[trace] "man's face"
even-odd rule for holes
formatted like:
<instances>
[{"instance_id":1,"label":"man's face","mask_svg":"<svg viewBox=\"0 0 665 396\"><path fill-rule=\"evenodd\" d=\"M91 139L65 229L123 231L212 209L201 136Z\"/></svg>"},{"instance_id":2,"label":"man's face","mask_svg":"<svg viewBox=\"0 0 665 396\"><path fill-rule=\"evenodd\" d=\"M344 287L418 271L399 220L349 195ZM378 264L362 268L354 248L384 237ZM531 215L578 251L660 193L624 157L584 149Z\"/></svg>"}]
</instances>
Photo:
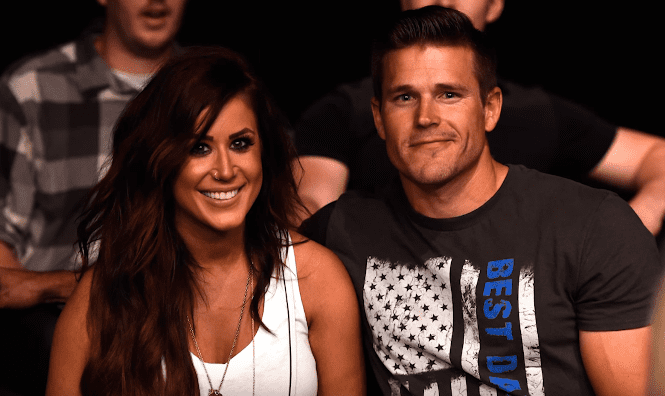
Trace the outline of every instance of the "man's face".
<instances>
[{"instance_id":1,"label":"man's face","mask_svg":"<svg viewBox=\"0 0 665 396\"><path fill-rule=\"evenodd\" d=\"M120 41L131 50L148 56L154 52L159 52L171 44L180 27L182 18L187 0L97 0L101 5L106 7L107 23L107 28L119 37Z\"/></svg>"},{"instance_id":2,"label":"man's face","mask_svg":"<svg viewBox=\"0 0 665 396\"><path fill-rule=\"evenodd\" d=\"M430 5L437 5L454 9L463 13L470 19L476 29L483 31L487 24L494 22L498 19L503 9L504 4L504 0L400 0L401 9L405 10L421 8Z\"/></svg>"},{"instance_id":3,"label":"man's face","mask_svg":"<svg viewBox=\"0 0 665 396\"><path fill-rule=\"evenodd\" d=\"M450 47L429 45L423 46L418 45L388 52L384 58L383 83L383 98L373 98L372 106L375 122L379 134L385 141L389 158L399 171L406 189L408 183L423 188L441 186L475 167L484 150L488 152L485 133L494 128L500 111L500 91L497 87L488 96L496 99L498 94L498 108L494 100L486 106L480 92L479 83L474 72L474 53L470 48L459 46Z\"/></svg>"}]
</instances>

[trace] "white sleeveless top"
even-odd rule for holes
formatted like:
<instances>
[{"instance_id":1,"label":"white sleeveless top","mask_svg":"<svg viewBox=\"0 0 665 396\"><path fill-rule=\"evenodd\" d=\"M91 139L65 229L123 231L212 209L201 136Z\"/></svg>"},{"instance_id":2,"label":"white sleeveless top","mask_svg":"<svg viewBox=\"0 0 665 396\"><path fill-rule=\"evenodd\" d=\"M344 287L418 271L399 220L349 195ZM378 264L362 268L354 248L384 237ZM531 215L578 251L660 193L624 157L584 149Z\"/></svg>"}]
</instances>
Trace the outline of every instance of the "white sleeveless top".
<instances>
[{"instance_id":1,"label":"white sleeveless top","mask_svg":"<svg viewBox=\"0 0 665 396\"><path fill-rule=\"evenodd\" d=\"M293 246L282 250L282 254L286 253L284 276L277 280L274 273L266 293L262 321L275 335L269 333L260 326L254 339L255 347L255 395L316 395L318 387L316 365L310 347L308 337L308 328L299 290ZM252 395L253 377L252 342L232 358L221 391L225 395ZM190 351L198 379L201 396L207 396L210 386L200 359ZM227 364L206 363L206 368L214 387L218 388Z\"/></svg>"}]
</instances>

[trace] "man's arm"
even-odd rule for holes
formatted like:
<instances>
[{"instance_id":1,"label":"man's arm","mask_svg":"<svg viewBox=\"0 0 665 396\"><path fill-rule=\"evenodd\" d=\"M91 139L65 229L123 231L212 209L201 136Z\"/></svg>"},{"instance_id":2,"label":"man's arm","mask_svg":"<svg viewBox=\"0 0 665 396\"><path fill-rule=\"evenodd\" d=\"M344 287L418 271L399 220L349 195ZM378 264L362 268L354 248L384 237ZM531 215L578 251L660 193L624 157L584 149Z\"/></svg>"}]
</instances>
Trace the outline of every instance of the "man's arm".
<instances>
[{"instance_id":1,"label":"man's arm","mask_svg":"<svg viewBox=\"0 0 665 396\"><path fill-rule=\"evenodd\" d=\"M23 269L12 249L9 245L2 241L0 241L0 268Z\"/></svg>"},{"instance_id":2,"label":"man's arm","mask_svg":"<svg viewBox=\"0 0 665 396\"><path fill-rule=\"evenodd\" d=\"M31 216L30 211L33 200L34 188L24 186L27 182L34 179L31 148L33 143L28 141L23 130L28 129L26 118L21 105L3 78L0 84L0 154L2 158L0 172L0 209L0 229L25 229L27 224L12 224L7 228L5 221L11 222L3 217L8 208L18 218ZM13 248L6 242L0 240L0 308L25 308L47 302L64 302L72 292L77 282L74 272L66 271L38 272L25 269L14 252ZM34 86L28 87L22 89L38 92L38 88ZM9 202L18 203L17 207L5 207ZM23 238L18 234L12 244ZM13 199L6 198L13 194Z\"/></svg>"},{"instance_id":3,"label":"man's arm","mask_svg":"<svg viewBox=\"0 0 665 396\"><path fill-rule=\"evenodd\" d=\"M602 160L591 172L590 177L616 187L636 191L636 193L629 203L646 227L654 235L660 232L665 214L665 138L625 128L619 126L615 139Z\"/></svg>"},{"instance_id":4,"label":"man's arm","mask_svg":"<svg viewBox=\"0 0 665 396\"><path fill-rule=\"evenodd\" d=\"M650 327L645 327L630 330L612 331L601 331L597 332L579 331L580 349L585 369L597 396L619 395L623 396L630 395L644 395L646 391L648 369L650 340L651 334Z\"/></svg>"},{"instance_id":5,"label":"man's arm","mask_svg":"<svg viewBox=\"0 0 665 396\"><path fill-rule=\"evenodd\" d=\"M27 270L23 268L10 247L0 240L0 308L27 308L41 303L58 302L65 302L73 291L77 283L75 273L70 271L58 271L40 272Z\"/></svg>"},{"instance_id":6,"label":"man's arm","mask_svg":"<svg viewBox=\"0 0 665 396\"><path fill-rule=\"evenodd\" d=\"M296 181L299 181L298 192L300 197L311 215L329 203L338 199L341 194L345 192L349 177L349 169L345 164L337 160L331 158L318 156L302 156L299 159L303 171L296 175ZM303 214L300 219L300 222L308 217L308 214ZM297 165L295 169L301 169Z\"/></svg>"},{"instance_id":7,"label":"man's arm","mask_svg":"<svg viewBox=\"0 0 665 396\"><path fill-rule=\"evenodd\" d=\"M579 346L585 370L597 395L644 395L646 390L651 339L651 316L654 296L662 269L658 251L653 237L643 225L632 209L617 194L608 194L596 209L591 221L585 227L578 272L576 280L577 286L574 293L576 319L579 330Z\"/></svg>"},{"instance_id":8,"label":"man's arm","mask_svg":"<svg viewBox=\"0 0 665 396\"><path fill-rule=\"evenodd\" d=\"M665 394L665 290L663 287L665 278L662 278L659 293L655 300L655 308L652 320L652 330L649 380L648 381L648 390L647 394L651 396L661 395Z\"/></svg>"}]
</instances>

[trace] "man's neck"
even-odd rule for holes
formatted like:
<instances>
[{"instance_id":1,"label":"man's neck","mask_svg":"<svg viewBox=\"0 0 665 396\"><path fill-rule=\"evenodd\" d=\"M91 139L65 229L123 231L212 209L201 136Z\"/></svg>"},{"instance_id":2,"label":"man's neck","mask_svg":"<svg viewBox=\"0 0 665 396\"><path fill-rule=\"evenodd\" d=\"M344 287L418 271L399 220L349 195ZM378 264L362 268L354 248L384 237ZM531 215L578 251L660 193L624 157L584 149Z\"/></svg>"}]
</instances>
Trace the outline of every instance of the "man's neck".
<instances>
[{"instance_id":1,"label":"man's neck","mask_svg":"<svg viewBox=\"0 0 665 396\"><path fill-rule=\"evenodd\" d=\"M441 219L458 217L469 213L479 208L495 195L505 179L509 168L497 162L489 156L480 160L477 166L439 186L419 186L401 177L405 193L410 204L419 213L427 217Z\"/></svg>"},{"instance_id":2,"label":"man's neck","mask_svg":"<svg viewBox=\"0 0 665 396\"><path fill-rule=\"evenodd\" d=\"M95 40L95 48L98 53L104 60L110 68L127 73L138 74L146 74L156 72L161 66L171 55L173 51L173 45L165 47L165 49L156 53L152 53L147 56L138 54L127 47L118 39L105 32Z\"/></svg>"}]
</instances>

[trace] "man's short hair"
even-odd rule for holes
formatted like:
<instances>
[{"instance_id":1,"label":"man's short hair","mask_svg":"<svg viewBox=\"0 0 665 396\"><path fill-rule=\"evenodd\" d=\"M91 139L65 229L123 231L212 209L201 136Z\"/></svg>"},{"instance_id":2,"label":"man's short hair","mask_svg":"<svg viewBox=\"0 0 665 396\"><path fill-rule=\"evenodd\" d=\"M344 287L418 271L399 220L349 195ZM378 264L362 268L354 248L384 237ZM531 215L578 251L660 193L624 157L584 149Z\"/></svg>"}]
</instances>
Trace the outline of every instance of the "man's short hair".
<instances>
[{"instance_id":1,"label":"man's short hair","mask_svg":"<svg viewBox=\"0 0 665 396\"><path fill-rule=\"evenodd\" d=\"M452 46L461 46L471 48L474 53L474 71L478 80L482 97L484 103L490 91L497 86L496 67L496 55L493 47L484 33L476 29L466 15L453 9L437 6L429 6L418 9L403 11L376 35L373 44L371 65L374 94L377 99L382 100L382 85L384 68L383 62L388 52L417 45Z\"/></svg>"}]
</instances>

